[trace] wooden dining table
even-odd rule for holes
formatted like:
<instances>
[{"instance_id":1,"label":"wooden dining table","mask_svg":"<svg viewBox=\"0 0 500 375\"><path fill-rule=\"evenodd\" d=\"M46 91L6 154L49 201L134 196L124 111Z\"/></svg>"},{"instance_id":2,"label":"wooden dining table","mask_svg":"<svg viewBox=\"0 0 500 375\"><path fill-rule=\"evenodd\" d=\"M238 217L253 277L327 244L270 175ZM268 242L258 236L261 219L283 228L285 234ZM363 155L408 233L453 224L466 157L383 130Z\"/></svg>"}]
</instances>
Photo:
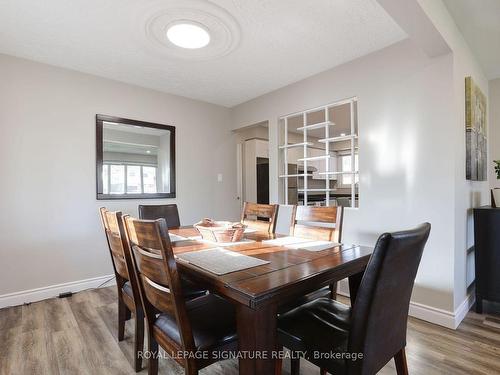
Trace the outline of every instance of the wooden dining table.
<instances>
[{"instance_id":1,"label":"wooden dining table","mask_svg":"<svg viewBox=\"0 0 500 375\"><path fill-rule=\"evenodd\" d=\"M373 249L371 247L343 244L320 251L313 251L293 248L285 245L279 246L265 241L283 236L259 232L245 234L246 242L225 248L270 262L256 267L221 275L217 275L189 263L178 261L178 267L183 277L223 297L235 305L239 350L238 357L240 374L274 374L276 354L279 349L277 341L277 316L278 308L316 290L345 278L349 278L350 300L354 303L357 290ZM174 255L213 248L215 244L195 239L172 242ZM176 229L169 229L170 233L187 238L200 235L194 227L181 227Z\"/></svg>"}]
</instances>

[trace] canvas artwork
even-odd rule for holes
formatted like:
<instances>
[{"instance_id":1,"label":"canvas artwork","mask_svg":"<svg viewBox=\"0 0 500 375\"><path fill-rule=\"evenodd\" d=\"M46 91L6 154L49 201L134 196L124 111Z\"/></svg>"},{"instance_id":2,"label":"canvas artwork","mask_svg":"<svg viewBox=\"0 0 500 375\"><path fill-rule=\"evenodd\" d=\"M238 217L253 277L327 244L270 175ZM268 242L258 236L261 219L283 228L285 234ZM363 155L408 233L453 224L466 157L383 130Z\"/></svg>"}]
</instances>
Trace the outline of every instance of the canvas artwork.
<instances>
[{"instance_id":1,"label":"canvas artwork","mask_svg":"<svg viewBox=\"0 0 500 375\"><path fill-rule=\"evenodd\" d=\"M478 86L474 82L471 77L466 77L465 82L465 114L466 136L466 177L468 180L481 181L487 180L487 143L486 120L486 98Z\"/></svg>"}]
</instances>

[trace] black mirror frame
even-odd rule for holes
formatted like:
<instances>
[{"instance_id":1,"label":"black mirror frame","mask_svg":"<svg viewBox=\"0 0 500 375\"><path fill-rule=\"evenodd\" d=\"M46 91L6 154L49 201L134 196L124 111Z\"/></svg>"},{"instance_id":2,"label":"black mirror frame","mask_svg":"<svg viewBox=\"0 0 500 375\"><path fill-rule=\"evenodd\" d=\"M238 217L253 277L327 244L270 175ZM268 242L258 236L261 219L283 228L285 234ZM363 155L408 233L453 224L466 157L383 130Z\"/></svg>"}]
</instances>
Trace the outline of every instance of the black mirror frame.
<instances>
[{"instance_id":1,"label":"black mirror frame","mask_svg":"<svg viewBox=\"0 0 500 375\"><path fill-rule=\"evenodd\" d=\"M96 114L96 196L97 200L135 199L151 199L172 198L176 197L175 149L175 126L147 122L111 116ZM153 128L162 129L170 131L170 180L171 192L167 193L133 194L103 194L102 178L103 158L103 122L109 122Z\"/></svg>"}]
</instances>

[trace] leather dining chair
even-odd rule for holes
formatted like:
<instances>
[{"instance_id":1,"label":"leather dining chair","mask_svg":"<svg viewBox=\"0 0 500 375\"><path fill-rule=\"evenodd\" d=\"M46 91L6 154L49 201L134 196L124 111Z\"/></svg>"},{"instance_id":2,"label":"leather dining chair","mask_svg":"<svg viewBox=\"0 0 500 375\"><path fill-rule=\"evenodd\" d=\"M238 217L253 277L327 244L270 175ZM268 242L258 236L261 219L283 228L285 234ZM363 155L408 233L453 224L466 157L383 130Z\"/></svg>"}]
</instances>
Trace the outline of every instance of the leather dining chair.
<instances>
[{"instance_id":1,"label":"leather dining chair","mask_svg":"<svg viewBox=\"0 0 500 375\"><path fill-rule=\"evenodd\" d=\"M133 263L135 276L138 281L142 304L145 313L148 326L149 363L148 374L153 375L158 373L159 345L184 368L186 374L197 374L199 370L221 359L222 353L237 350L236 322L234 308L231 304L214 294L208 294L189 301L185 300L181 284L181 280L169 238L165 219L151 220L141 220L125 216L125 225L130 245L129 249Z\"/></svg>"},{"instance_id":2,"label":"leather dining chair","mask_svg":"<svg viewBox=\"0 0 500 375\"><path fill-rule=\"evenodd\" d=\"M122 341L124 338L125 322L131 318L133 312L135 319L134 362L134 367L136 372L140 371L142 367L142 358L139 353L143 350L144 342L144 315L141 303L138 286L135 279L130 277L132 268L132 264L127 247L125 230L123 225L121 212L111 212L103 207L100 211L102 224L104 229L113 266L115 273L118 296L118 340Z\"/></svg>"},{"instance_id":3,"label":"leather dining chair","mask_svg":"<svg viewBox=\"0 0 500 375\"><path fill-rule=\"evenodd\" d=\"M243 208L240 221L244 224L253 229L273 234L275 232L278 209L279 205L275 204L262 204L247 202L245 202Z\"/></svg>"},{"instance_id":4,"label":"leather dining chair","mask_svg":"<svg viewBox=\"0 0 500 375\"><path fill-rule=\"evenodd\" d=\"M138 205L139 219L154 220L161 218L165 219L168 228L176 228L180 227L180 221L178 209L176 204L167 204L163 205Z\"/></svg>"},{"instance_id":5,"label":"leather dining chair","mask_svg":"<svg viewBox=\"0 0 500 375\"><path fill-rule=\"evenodd\" d=\"M360 283L353 306L349 307L334 300L323 298L318 299L282 315L278 319L278 335L280 343L293 351L303 351L307 360L320 367L322 373L360 375L375 374L394 357L398 375L408 374L405 350L408 313L411 294L423 250L431 229L430 224L425 223L412 230L382 234L379 238ZM292 375L299 374L299 359L292 362ZM337 353L337 357L325 355L333 352ZM278 363L277 370L282 365Z\"/></svg>"}]
</instances>

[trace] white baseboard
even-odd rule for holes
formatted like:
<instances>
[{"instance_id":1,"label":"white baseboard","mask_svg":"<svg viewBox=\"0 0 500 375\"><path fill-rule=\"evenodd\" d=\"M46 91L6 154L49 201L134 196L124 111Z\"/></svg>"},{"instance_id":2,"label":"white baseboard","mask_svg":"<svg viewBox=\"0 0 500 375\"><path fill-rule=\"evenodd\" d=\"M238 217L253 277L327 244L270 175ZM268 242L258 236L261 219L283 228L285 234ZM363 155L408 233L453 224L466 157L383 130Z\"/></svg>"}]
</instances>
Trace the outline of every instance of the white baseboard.
<instances>
[{"instance_id":1,"label":"white baseboard","mask_svg":"<svg viewBox=\"0 0 500 375\"><path fill-rule=\"evenodd\" d=\"M87 289L96 288L100 286L107 286L115 284L115 280L111 280L115 275L106 275L93 278L54 285L28 290L1 295L0 296L0 308L11 306L15 306L38 301L58 296L60 293L73 292L73 293Z\"/></svg>"},{"instance_id":2,"label":"white baseboard","mask_svg":"<svg viewBox=\"0 0 500 375\"><path fill-rule=\"evenodd\" d=\"M464 319L468 312L475 302L475 296L472 292L466 298L454 312L453 312L414 302L410 302L409 313L410 316L452 329L456 329L462 320ZM344 290L344 288L340 288L338 294L349 298L349 293Z\"/></svg>"},{"instance_id":3,"label":"white baseboard","mask_svg":"<svg viewBox=\"0 0 500 375\"><path fill-rule=\"evenodd\" d=\"M423 320L452 329L456 329L455 322L455 317L454 313L449 311L437 308L419 303L415 302L410 302L409 313L410 316Z\"/></svg>"},{"instance_id":4,"label":"white baseboard","mask_svg":"<svg viewBox=\"0 0 500 375\"><path fill-rule=\"evenodd\" d=\"M459 306L455 311L455 324L454 329L456 329L465 317L469 311L475 303L476 299L475 297L475 293L474 292L469 294L466 298Z\"/></svg>"}]
</instances>

